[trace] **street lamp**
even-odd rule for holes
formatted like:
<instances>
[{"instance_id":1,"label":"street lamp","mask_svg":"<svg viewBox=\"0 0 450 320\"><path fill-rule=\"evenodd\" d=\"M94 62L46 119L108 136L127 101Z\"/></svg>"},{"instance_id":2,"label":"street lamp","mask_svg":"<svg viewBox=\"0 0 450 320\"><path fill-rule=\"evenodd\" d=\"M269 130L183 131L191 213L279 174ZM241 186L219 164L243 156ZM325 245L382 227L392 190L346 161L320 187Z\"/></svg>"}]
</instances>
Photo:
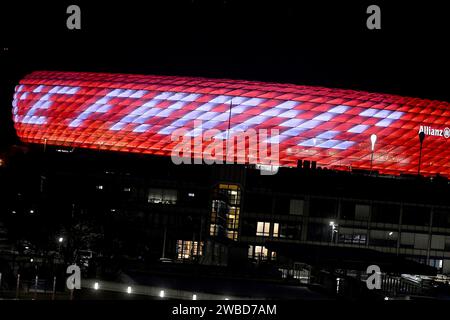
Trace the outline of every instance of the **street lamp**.
<instances>
[{"instance_id":1,"label":"street lamp","mask_svg":"<svg viewBox=\"0 0 450 320\"><path fill-rule=\"evenodd\" d=\"M371 161L370 170L372 173L373 160L375 144L377 139L377 135L376 134L372 134L370 137L371 143Z\"/></svg>"},{"instance_id":2,"label":"street lamp","mask_svg":"<svg viewBox=\"0 0 450 320\"><path fill-rule=\"evenodd\" d=\"M334 240L334 233L337 233L337 225L334 221L330 221L329 226L330 224L331 230L331 241L333 244Z\"/></svg>"},{"instance_id":3,"label":"street lamp","mask_svg":"<svg viewBox=\"0 0 450 320\"><path fill-rule=\"evenodd\" d=\"M421 132L420 130L419 135L420 149L419 154L419 158L418 171L418 175L420 175L421 163L422 148L424 139L425 138L425 134L422 130Z\"/></svg>"},{"instance_id":4,"label":"street lamp","mask_svg":"<svg viewBox=\"0 0 450 320\"><path fill-rule=\"evenodd\" d=\"M58 253L60 259L61 257L61 248L64 241L64 238L60 236L57 240L58 246Z\"/></svg>"}]
</instances>

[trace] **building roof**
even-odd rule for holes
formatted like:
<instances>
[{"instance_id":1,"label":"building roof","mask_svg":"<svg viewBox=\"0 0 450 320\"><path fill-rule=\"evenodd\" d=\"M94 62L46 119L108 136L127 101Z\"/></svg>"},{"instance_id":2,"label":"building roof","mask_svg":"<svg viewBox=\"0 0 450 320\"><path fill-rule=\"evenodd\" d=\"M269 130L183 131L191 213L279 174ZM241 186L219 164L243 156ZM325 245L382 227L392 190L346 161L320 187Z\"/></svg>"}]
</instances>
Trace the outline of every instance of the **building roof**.
<instances>
[{"instance_id":1,"label":"building roof","mask_svg":"<svg viewBox=\"0 0 450 320\"><path fill-rule=\"evenodd\" d=\"M277 251L277 255L285 256L298 262L302 262L326 268L341 269L366 270L368 266L373 265L379 266L383 272L419 274L424 275L436 275L436 269L430 266L422 264L393 253L382 252L365 247L350 247L322 244L294 243L288 243L277 241L268 241L264 244L268 249Z\"/></svg>"},{"instance_id":2,"label":"building roof","mask_svg":"<svg viewBox=\"0 0 450 320\"><path fill-rule=\"evenodd\" d=\"M248 134L243 155L236 148L234 161L287 166L296 166L298 160L316 161L318 166L344 170L360 169L367 170L372 169L386 174L417 173L419 165L419 131L426 133L423 144L420 173L427 175L439 174L450 177L450 104L447 102L359 91L250 81L185 77L73 72L37 71L26 76L16 88L13 104L13 114L16 131L23 142L117 151L216 160L226 155L226 146L223 142L235 135ZM260 146L266 146L270 152L263 158L264 151ZM372 147L371 139L372 135L377 136Z\"/></svg>"}]
</instances>

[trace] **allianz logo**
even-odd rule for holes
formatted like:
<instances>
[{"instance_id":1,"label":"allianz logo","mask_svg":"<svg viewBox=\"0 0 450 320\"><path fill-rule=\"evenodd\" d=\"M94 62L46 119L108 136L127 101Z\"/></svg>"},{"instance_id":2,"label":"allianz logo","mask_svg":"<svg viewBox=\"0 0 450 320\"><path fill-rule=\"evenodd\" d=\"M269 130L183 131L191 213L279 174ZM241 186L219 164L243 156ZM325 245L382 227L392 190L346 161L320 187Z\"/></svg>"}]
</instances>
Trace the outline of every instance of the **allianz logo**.
<instances>
[{"instance_id":1,"label":"allianz logo","mask_svg":"<svg viewBox=\"0 0 450 320\"><path fill-rule=\"evenodd\" d=\"M420 132L424 132L425 135L434 136L440 136L445 138L449 138L450 136L450 128L446 127L445 129L441 129L433 128L429 126L420 126L419 130L419 134Z\"/></svg>"}]
</instances>

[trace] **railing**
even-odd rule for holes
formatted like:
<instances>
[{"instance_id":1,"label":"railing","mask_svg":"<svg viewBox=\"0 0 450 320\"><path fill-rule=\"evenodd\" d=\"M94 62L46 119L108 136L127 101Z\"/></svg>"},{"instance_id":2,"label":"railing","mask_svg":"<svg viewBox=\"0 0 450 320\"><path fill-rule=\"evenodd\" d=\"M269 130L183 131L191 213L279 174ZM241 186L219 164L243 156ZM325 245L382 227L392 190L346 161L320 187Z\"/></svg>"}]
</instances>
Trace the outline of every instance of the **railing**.
<instances>
[{"instance_id":1,"label":"railing","mask_svg":"<svg viewBox=\"0 0 450 320\"><path fill-rule=\"evenodd\" d=\"M0 273L0 299L34 299L55 300L56 295L62 295L66 296L68 294L64 292L56 292L56 284L57 278L53 276L53 279L41 279L37 276L31 279L29 278L23 279L20 274L16 275L13 284L10 280L8 284L4 279L2 281L2 276Z\"/></svg>"},{"instance_id":2,"label":"railing","mask_svg":"<svg viewBox=\"0 0 450 320\"><path fill-rule=\"evenodd\" d=\"M421 283L414 283L400 277L383 274L382 277L381 286L381 290L388 296L416 295L425 296L431 294L431 289L425 286Z\"/></svg>"}]
</instances>

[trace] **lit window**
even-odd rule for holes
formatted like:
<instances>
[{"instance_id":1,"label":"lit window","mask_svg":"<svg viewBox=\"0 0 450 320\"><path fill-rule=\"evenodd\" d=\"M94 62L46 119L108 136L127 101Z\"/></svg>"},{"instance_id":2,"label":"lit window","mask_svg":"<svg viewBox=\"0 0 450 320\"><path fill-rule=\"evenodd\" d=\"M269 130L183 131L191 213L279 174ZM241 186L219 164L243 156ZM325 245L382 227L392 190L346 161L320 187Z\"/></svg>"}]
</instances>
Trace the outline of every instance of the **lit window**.
<instances>
[{"instance_id":1,"label":"lit window","mask_svg":"<svg viewBox=\"0 0 450 320\"><path fill-rule=\"evenodd\" d=\"M218 228L217 224L211 224L210 227L210 235L213 236L217 236L218 234Z\"/></svg>"},{"instance_id":2,"label":"lit window","mask_svg":"<svg viewBox=\"0 0 450 320\"><path fill-rule=\"evenodd\" d=\"M211 222L217 224L229 239L237 240L238 236L241 195L241 191L238 185L232 184L220 184L216 190L217 194L221 194L226 198L223 200L213 200L211 216ZM213 234L211 229L211 235L218 235L217 231Z\"/></svg>"},{"instance_id":3,"label":"lit window","mask_svg":"<svg viewBox=\"0 0 450 320\"><path fill-rule=\"evenodd\" d=\"M255 246L255 259L260 260L266 260L268 256L268 249L263 246Z\"/></svg>"},{"instance_id":4,"label":"lit window","mask_svg":"<svg viewBox=\"0 0 450 320\"><path fill-rule=\"evenodd\" d=\"M276 259L276 252L272 251L269 255L269 253L268 249L263 246L259 246L249 245L248 253L248 257L249 259L262 260L266 260L270 257L271 260Z\"/></svg>"},{"instance_id":5,"label":"lit window","mask_svg":"<svg viewBox=\"0 0 450 320\"><path fill-rule=\"evenodd\" d=\"M187 259L191 259L202 255L203 251L203 242L194 241L182 240L177 240L177 259L182 260Z\"/></svg>"},{"instance_id":6,"label":"lit window","mask_svg":"<svg viewBox=\"0 0 450 320\"><path fill-rule=\"evenodd\" d=\"M233 229L234 227L235 222L233 218L231 217L230 219L230 216L227 220L227 228L229 229Z\"/></svg>"},{"instance_id":7,"label":"lit window","mask_svg":"<svg viewBox=\"0 0 450 320\"><path fill-rule=\"evenodd\" d=\"M101 185L97 185L96 188L98 190L103 190L104 187Z\"/></svg>"},{"instance_id":8,"label":"lit window","mask_svg":"<svg viewBox=\"0 0 450 320\"><path fill-rule=\"evenodd\" d=\"M273 237L279 237L279 223L274 223L273 226Z\"/></svg>"},{"instance_id":9,"label":"lit window","mask_svg":"<svg viewBox=\"0 0 450 320\"><path fill-rule=\"evenodd\" d=\"M227 236L228 238L233 240L237 240L237 231L233 231L229 230L227 232Z\"/></svg>"},{"instance_id":10,"label":"lit window","mask_svg":"<svg viewBox=\"0 0 450 320\"><path fill-rule=\"evenodd\" d=\"M257 230L256 235L259 236L269 236L270 234L270 223L268 222L258 222L257 225Z\"/></svg>"}]
</instances>

